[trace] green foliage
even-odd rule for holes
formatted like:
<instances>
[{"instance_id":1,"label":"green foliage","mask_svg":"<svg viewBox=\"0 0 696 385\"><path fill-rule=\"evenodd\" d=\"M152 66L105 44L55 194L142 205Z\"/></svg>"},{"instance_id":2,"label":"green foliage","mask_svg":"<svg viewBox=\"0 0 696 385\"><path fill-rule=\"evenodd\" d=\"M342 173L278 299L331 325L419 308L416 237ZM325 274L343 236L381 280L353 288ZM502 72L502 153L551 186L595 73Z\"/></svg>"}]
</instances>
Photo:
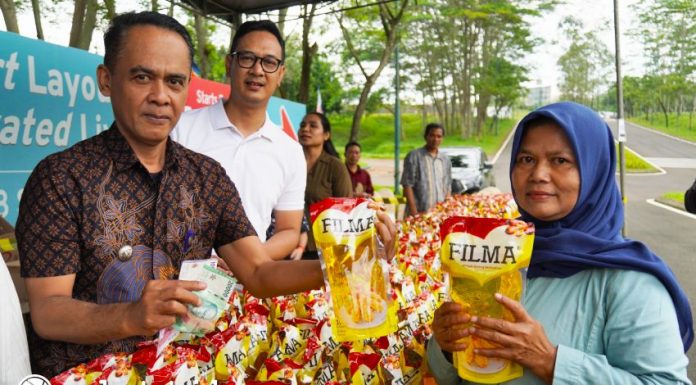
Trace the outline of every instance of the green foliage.
<instances>
[{"instance_id":1,"label":"green foliage","mask_svg":"<svg viewBox=\"0 0 696 385\"><path fill-rule=\"evenodd\" d=\"M369 95L368 100L366 106L366 113L374 113L380 110L384 106L384 102L389 91L385 88L381 88L374 91Z\"/></svg>"},{"instance_id":2,"label":"green foliage","mask_svg":"<svg viewBox=\"0 0 696 385\"><path fill-rule=\"evenodd\" d=\"M685 74L693 74L696 69L696 0L654 0L649 2L637 2L634 6L638 13L640 22L639 27L634 29L633 33L640 37L650 57L650 72L654 74L676 73Z\"/></svg>"},{"instance_id":3,"label":"green foliage","mask_svg":"<svg viewBox=\"0 0 696 385\"><path fill-rule=\"evenodd\" d=\"M228 47L224 46L216 46L207 39L204 50L207 57L209 67L207 76L205 76L206 79L224 83L226 79L225 57L228 51ZM202 62L198 49L197 31L194 25L194 19L190 18L185 26L191 37L194 48L194 63L196 66L200 66ZM216 24L205 21L206 35L211 37L215 32L217 28Z\"/></svg>"},{"instance_id":4,"label":"green foliage","mask_svg":"<svg viewBox=\"0 0 696 385\"><path fill-rule=\"evenodd\" d=\"M652 128L676 137L691 141L696 142L696 113L690 112L682 114L670 113L669 116L670 126L666 127L663 119L658 115L651 115L648 119L644 116L637 116L630 119L633 122L646 127Z\"/></svg>"},{"instance_id":5,"label":"green foliage","mask_svg":"<svg viewBox=\"0 0 696 385\"><path fill-rule=\"evenodd\" d=\"M570 100L596 108L598 107L598 95L597 90L602 87L603 79L607 76L612 57L607 48L599 39L594 31L584 31L583 23L579 19L569 16L562 21L559 26L570 43L564 54L560 57L558 61L563 77L560 87L562 95L561 99Z\"/></svg>"},{"instance_id":6,"label":"green foliage","mask_svg":"<svg viewBox=\"0 0 696 385\"><path fill-rule=\"evenodd\" d=\"M552 7L555 1L475 0L437 0L419 3L414 13L409 16L406 36L402 36L404 51L403 68L415 81L414 85L426 103L433 106L432 110L445 125L462 129L455 134L465 138L484 134L485 127L490 127L486 119L489 107L499 110L513 106L521 95L521 84L526 78L527 68L514 65L520 57L530 52L539 42L531 37L530 16L538 16Z\"/></svg>"},{"instance_id":7,"label":"green foliage","mask_svg":"<svg viewBox=\"0 0 696 385\"><path fill-rule=\"evenodd\" d=\"M311 85L309 89L309 98L307 104L307 110L312 111L316 110L317 97L317 89L321 90L322 104L325 113L334 113L341 112L344 103L347 98L346 92L333 66L328 60L325 53L318 53L314 55L311 68ZM301 75L302 59L302 53L297 39L290 38L286 42L286 72L281 85L281 94L285 99L296 100L299 93L299 84Z\"/></svg>"},{"instance_id":8,"label":"green foliage","mask_svg":"<svg viewBox=\"0 0 696 385\"><path fill-rule=\"evenodd\" d=\"M694 129L693 115L696 108L696 0L656 0L648 2L637 2L634 6L640 21L639 27L633 29L632 33L642 40L645 51L649 57L647 74L640 77L625 77L624 82L624 95L626 115L650 125L672 132L674 126L673 135L693 138L688 131L684 132L683 114L688 115L688 130Z\"/></svg>"},{"instance_id":9,"label":"green foliage","mask_svg":"<svg viewBox=\"0 0 696 385\"><path fill-rule=\"evenodd\" d=\"M635 172L639 173L648 172L656 172L657 170L631 150L624 146L625 166L626 172ZM619 163L618 155L619 153L618 144L616 144L617 164L617 170L620 168Z\"/></svg>"},{"instance_id":10,"label":"green foliage","mask_svg":"<svg viewBox=\"0 0 696 385\"><path fill-rule=\"evenodd\" d=\"M493 99L493 105L497 113L501 108L512 106L516 100L522 97L525 91L522 87L522 83L528 80L526 76L526 68L512 63L504 58L497 57L490 60L490 62L484 67L476 69L480 77L474 81L474 85L479 92L490 94Z\"/></svg>"}]
</instances>

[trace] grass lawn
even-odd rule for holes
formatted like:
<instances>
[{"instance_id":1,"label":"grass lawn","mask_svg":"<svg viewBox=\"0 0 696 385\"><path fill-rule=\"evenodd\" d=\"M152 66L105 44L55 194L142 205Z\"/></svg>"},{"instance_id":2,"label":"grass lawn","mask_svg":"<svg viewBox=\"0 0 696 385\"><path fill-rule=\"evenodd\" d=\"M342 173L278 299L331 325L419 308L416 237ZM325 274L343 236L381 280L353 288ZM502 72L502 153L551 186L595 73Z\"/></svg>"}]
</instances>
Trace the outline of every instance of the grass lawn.
<instances>
[{"instance_id":1,"label":"grass lawn","mask_svg":"<svg viewBox=\"0 0 696 385\"><path fill-rule=\"evenodd\" d=\"M685 210L684 203L684 192L666 192L660 196L655 199L656 201L678 209Z\"/></svg>"},{"instance_id":2,"label":"grass lawn","mask_svg":"<svg viewBox=\"0 0 696 385\"><path fill-rule=\"evenodd\" d=\"M684 200L684 192L682 191L680 192L669 192L665 193L660 197L662 198L676 201L682 204L683 206Z\"/></svg>"},{"instance_id":3,"label":"grass lawn","mask_svg":"<svg viewBox=\"0 0 696 385\"><path fill-rule=\"evenodd\" d=\"M669 118L669 127L666 126L664 116L660 113L655 113L650 116L649 120L643 115L636 117L632 117L628 120L642 126L652 128L676 137L691 141L696 142L696 113L690 118L688 113L682 113L678 117L676 113L668 114Z\"/></svg>"},{"instance_id":4,"label":"grass lawn","mask_svg":"<svg viewBox=\"0 0 696 385\"><path fill-rule=\"evenodd\" d=\"M368 114L363 120L358 140L361 145L363 158L394 158L394 121L392 113ZM454 128L444 127L447 131L442 146L481 146L490 157L494 154L502 144L509 133L514 127L518 119L501 119L498 124L499 129L496 135L488 135L477 138L461 139ZM400 158L404 158L410 150L420 147L424 144L423 134L424 126L422 116L418 114L402 114L402 132L400 144ZM332 124L333 140L338 152L342 154L350 134L350 127L352 120L352 115L332 115L330 119ZM434 117L427 121L437 121Z\"/></svg>"},{"instance_id":5,"label":"grass lawn","mask_svg":"<svg viewBox=\"0 0 696 385\"><path fill-rule=\"evenodd\" d=\"M645 161L635 153L626 147L624 147L625 161L625 167L627 172L642 173L657 172L658 170L653 167ZM616 146L617 160L618 163L618 143ZM619 166L617 162L617 171Z\"/></svg>"},{"instance_id":6,"label":"grass lawn","mask_svg":"<svg viewBox=\"0 0 696 385\"><path fill-rule=\"evenodd\" d=\"M362 158L373 158L392 159L394 152L394 120L392 114L381 113L364 116L359 135L359 142L362 146ZM512 129L525 112L521 112L512 119L500 119L498 133L487 135L477 138L461 139L458 134L450 130L446 134L442 146L481 146L490 157L496 153ZM423 132L424 127L422 116L418 114L402 114L402 134L400 150L400 158L404 158L409 151L424 145ZM333 140L339 154L343 155L343 149L348 140L352 115L332 115L330 118L332 126L332 134ZM625 148L626 172L655 172L658 171L629 149Z\"/></svg>"}]
</instances>

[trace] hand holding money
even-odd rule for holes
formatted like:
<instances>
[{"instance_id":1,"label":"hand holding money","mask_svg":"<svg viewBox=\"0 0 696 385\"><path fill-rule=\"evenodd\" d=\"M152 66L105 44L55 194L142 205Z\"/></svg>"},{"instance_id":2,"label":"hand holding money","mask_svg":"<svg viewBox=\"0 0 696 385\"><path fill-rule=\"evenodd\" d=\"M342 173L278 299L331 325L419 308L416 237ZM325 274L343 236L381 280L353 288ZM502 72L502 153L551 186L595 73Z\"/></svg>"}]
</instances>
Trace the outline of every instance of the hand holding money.
<instances>
[{"instance_id":1,"label":"hand holding money","mask_svg":"<svg viewBox=\"0 0 696 385\"><path fill-rule=\"evenodd\" d=\"M173 325L177 316L188 314L187 305L196 306L200 304L200 298L192 292L205 289L206 285L201 282L162 280L151 280L145 286L140 300L129 305L132 309L126 312L128 318L125 322L126 335L134 335L151 336L161 329Z\"/></svg>"},{"instance_id":2,"label":"hand holding money","mask_svg":"<svg viewBox=\"0 0 696 385\"><path fill-rule=\"evenodd\" d=\"M209 259L202 261L185 261L182 265L179 278L181 280L204 282L207 288L193 293L201 300L196 305L188 304L186 314L178 315L173 327L177 331L195 334L200 336L213 330L216 321L227 307L227 303L236 284L236 280L215 267Z\"/></svg>"}]
</instances>

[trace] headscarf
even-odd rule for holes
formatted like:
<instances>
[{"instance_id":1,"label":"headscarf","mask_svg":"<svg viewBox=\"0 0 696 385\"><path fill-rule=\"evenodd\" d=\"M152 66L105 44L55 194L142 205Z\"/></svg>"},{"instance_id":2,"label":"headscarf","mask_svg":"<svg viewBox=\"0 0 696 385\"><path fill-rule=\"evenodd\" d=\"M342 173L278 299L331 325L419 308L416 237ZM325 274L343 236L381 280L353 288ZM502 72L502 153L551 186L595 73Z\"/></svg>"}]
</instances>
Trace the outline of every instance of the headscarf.
<instances>
[{"instance_id":1,"label":"headscarf","mask_svg":"<svg viewBox=\"0 0 696 385\"><path fill-rule=\"evenodd\" d=\"M533 255L528 272L528 277L567 277L586 269L603 268L634 270L651 274L660 280L670 294L676 310L684 351L688 350L694 338L692 315L687 297L670 268L643 244L637 241L623 238L620 233L624 216L622 201L615 179L616 160L614 139L608 125L592 110L582 105L570 102L561 102L542 107L528 114L519 124L514 136L510 168L511 175L524 133L529 122L540 117L550 118L564 131L575 153L580 179L580 190L576 205L568 215L560 220L547 222L536 219L520 208L523 219L534 223L536 227Z\"/></svg>"}]
</instances>

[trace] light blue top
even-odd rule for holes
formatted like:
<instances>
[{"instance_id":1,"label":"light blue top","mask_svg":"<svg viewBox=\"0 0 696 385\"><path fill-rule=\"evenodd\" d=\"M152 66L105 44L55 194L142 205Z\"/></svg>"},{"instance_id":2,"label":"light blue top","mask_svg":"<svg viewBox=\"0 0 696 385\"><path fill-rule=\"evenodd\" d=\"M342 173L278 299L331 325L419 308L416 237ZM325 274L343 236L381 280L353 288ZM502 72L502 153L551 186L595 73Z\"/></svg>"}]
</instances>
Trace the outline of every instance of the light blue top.
<instances>
[{"instance_id":1,"label":"light blue top","mask_svg":"<svg viewBox=\"0 0 696 385\"><path fill-rule=\"evenodd\" d=\"M610 269L589 269L565 278L536 278L528 281L522 303L531 316L541 322L550 341L558 346L553 385L604 384L608 385L635 384L692 384L687 377L688 359L684 353L673 303L666 289L654 276L637 271ZM431 339L428 344L428 359L431 370L439 385L470 384L458 377L456 370L445 358L435 340ZM504 383L510 385L543 384L543 381L526 369L522 377Z\"/></svg>"}]
</instances>

